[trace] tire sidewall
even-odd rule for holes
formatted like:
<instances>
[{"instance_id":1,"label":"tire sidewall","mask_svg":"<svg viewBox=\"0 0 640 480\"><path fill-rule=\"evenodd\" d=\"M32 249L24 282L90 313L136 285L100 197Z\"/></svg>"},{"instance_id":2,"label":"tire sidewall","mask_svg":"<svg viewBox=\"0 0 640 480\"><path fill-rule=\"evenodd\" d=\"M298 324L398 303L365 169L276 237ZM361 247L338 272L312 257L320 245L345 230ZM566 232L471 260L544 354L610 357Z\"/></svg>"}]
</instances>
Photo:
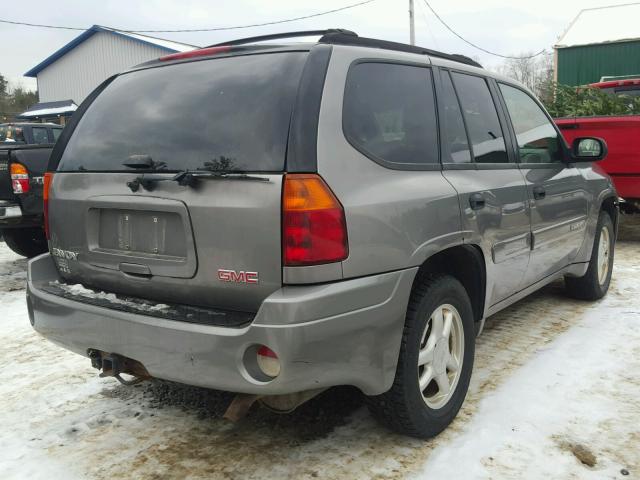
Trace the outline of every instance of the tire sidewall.
<instances>
[{"instance_id":1,"label":"tire sidewall","mask_svg":"<svg viewBox=\"0 0 640 480\"><path fill-rule=\"evenodd\" d=\"M455 417L465 399L471 375L475 350L475 338L474 319L470 301L464 288L454 277L445 276L418 300L418 307L408 320L413 323L402 360L404 364L402 381L409 409L414 418L412 420L415 424L439 431L443 430ZM418 383L418 356L423 334L427 323L431 315L436 308L444 304L450 304L456 308L461 317L464 335L464 351L461 374L452 396L444 406L438 409L431 409L424 401Z\"/></svg>"},{"instance_id":2,"label":"tire sidewall","mask_svg":"<svg viewBox=\"0 0 640 480\"><path fill-rule=\"evenodd\" d=\"M11 250L19 255L31 258L48 251L48 247L44 232L41 228L22 228L6 229L2 231L2 235L6 244Z\"/></svg>"}]
</instances>

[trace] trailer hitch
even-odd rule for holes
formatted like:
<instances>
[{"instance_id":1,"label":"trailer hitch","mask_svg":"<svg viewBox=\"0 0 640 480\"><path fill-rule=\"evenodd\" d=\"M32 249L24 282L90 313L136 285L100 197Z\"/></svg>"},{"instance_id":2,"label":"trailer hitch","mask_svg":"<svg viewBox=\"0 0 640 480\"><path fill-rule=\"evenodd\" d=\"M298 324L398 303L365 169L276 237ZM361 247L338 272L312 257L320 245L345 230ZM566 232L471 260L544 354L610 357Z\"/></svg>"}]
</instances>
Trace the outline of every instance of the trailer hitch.
<instances>
[{"instance_id":1,"label":"trailer hitch","mask_svg":"<svg viewBox=\"0 0 640 480\"><path fill-rule=\"evenodd\" d=\"M150 374L140 362L123 356L118 354L104 352L99 350L89 349L88 353L92 366L97 369L103 371L98 375L101 377L115 377L122 385L134 385L151 378ZM124 373L134 376L133 380L127 380L120 375Z\"/></svg>"}]
</instances>

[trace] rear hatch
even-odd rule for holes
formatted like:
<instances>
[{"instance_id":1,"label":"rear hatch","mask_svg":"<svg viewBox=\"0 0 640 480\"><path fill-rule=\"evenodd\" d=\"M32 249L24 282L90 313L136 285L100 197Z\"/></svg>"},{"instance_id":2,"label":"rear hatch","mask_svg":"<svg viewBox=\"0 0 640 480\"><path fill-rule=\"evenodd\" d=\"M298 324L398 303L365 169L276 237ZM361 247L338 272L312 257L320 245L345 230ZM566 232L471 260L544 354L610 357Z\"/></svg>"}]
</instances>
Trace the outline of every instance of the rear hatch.
<instances>
[{"instance_id":1,"label":"rear hatch","mask_svg":"<svg viewBox=\"0 0 640 480\"><path fill-rule=\"evenodd\" d=\"M53 179L49 201L50 246L60 272L67 283L79 283L101 290L164 302L256 312L263 299L282 285L281 242L281 196L289 124L307 52L279 52L201 60L137 70L117 77L89 106L66 146Z\"/></svg>"}]
</instances>

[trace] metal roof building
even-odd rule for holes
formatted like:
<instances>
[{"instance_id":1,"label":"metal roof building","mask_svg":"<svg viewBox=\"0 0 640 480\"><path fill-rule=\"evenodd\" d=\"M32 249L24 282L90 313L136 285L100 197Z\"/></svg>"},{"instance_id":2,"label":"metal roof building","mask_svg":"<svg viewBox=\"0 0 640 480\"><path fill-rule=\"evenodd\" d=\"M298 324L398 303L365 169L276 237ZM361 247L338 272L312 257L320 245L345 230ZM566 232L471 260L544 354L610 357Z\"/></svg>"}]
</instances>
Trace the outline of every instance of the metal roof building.
<instances>
[{"instance_id":1,"label":"metal roof building","mask_svg":"<svg viewBox=\"0 0 640 480\"><path fill-rule=\"evenodd\" d=\"M37 79L39 99L41 103L59 102L64 101L68 104L79 105L90 92L108 77L137 64L171 53L193 50L195 46L133 33L118 31L104 26L94 25L25 73L25 76ZM75 107L68 111L57 111L56 115L62 117L71 115ZM45 106L39 104L30 108L30 110L46 110Z\"/></svg>"},{"instance_id":2,"label":"metal roof building","mask_svg":"<svg viewBox=\"0 0 640 480\"><path fill-rule=\"evenodd\" d=\"M597 82L606 76L640 76L640 3L631 3L622 5L585 9L580 12L561 36L554 47L555 79L558 83L575 86Z\"/></svg>"}]
</instances>

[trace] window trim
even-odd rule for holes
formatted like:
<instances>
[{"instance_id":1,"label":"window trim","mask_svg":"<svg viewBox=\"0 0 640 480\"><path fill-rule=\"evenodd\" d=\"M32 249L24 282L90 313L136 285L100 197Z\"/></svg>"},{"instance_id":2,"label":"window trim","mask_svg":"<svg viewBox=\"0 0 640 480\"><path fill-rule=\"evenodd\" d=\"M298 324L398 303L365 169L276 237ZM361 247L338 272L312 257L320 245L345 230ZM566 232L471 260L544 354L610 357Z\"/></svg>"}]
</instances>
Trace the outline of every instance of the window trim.
<instances>
[{"instance_id":1,"label":"window trim","mask_svg":"<svg viewBox=\"0 0 640 480\"><path fill-rule=\"evenodd\" d=\"M434 75L434 67L430 64L415 62L373 57L374 58L361 58L353 61L349 66L345 79L342 97L341 118L341 128L343 136L348 143L360 153L382 167L393 170L412 171L438 171L442 170L440 123L437 92ZM346 133L345 128L344 101L346 96L348 81L353 69L359 65L364 63L389 64L429 69L430 70L435 112L437 146L436 151L436 162L432 163L421 163L415 164L390 162L377 156L361 147Z\"/></svg>"},{"instance_id":2,"label":"window trim","mask_svg":"<svg viewBox=\"0 0 640 480\"><path fill-rule=\"evenodd\" d=\"M496 98L496 94L492 88L492 81L496 81L491 77L461 69L440 67L441 70L449 72L461 112L463 111L458 92L452 73L456 73L481 78L486 82L502 131L505 144L505 150L510 162L500 163L478 163L475 159L475 154L473 150L473 145L469 136L466 120L464 113L462 115L472 157L471 163L465 164L453 164L443 163L443 169L448 170L495 170L518 169L518 157L514 157L510 147L512 144L510 126L503 115L502 106Z\"/></svg>"},{"instance_id":3,"label":"window trim","mask_svg":"<svg viewBox=\"0 0 640 480\"><path fill-rule=\"evenodd\" d=\"M470 154L470 162L462 163L454 163L444 162L444 158L450 156L450 149L448 144L443 141L440 144L440 159L443 170L477 170L472 148L465 119L461 109L460 102L449 69L438 67L434 67L435 81L439 98L443 98L444 87L442 83L442 74L448 75L451 81L454 92L454 96L459 108ZM445 138L444 130L448 127L444 119L444 108L438 108L439 123L441 127L439 134L440 138Z\"/></svg>"},{"instance_id":4,"label":"window trim","mask_svg":"<svg viewBox=\"0 0 640 480\"><path fill-rule=\"evenodd\" d=\"M520 86L506 81L496 81L497 93L506 115L513 139L518 165L527 169L540 169L556 167L564 168L572 166L565 160L568 158L567 153L569 148L558 126L538 99ZM520 91L529 97L541 110L556 132L560 140L562 154L562 158L559 162L533 163L522 162L521 159L514 126L505 100L500 87L501 84L515 89Z\"/></svg>"}]
</instances>

